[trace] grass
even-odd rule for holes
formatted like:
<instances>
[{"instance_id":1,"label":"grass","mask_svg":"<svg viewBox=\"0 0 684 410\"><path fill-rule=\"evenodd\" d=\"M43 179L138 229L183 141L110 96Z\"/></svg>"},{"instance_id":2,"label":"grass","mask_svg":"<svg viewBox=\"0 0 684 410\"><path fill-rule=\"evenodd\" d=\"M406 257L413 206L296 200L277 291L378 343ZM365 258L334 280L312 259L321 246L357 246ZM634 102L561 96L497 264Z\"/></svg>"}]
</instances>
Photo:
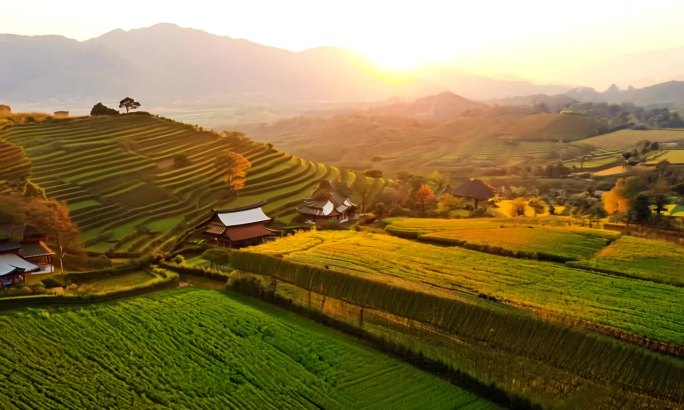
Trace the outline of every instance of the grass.
<instances>
[{"instance_id":1,"label":"grass","mask_svg":"<svg viewBox=\"0 0 684 410\"><path fill-rule=\"evenodd\" d=\"M512 223L505 220L481 219L470 220L466 219L445 220L441 219L391 218L385 229L392 234L410 236L417 235L417 238L426 241L474 248L496 253L511 252L532 257L547 257L551 259L567 260L588 259L620 235L616 232L574 227L563 227L526 225L522 222Z\"/></svg>"},{"instance_id":2,"label":"grass","mask_svg":"<svg viewBox=\"0 0 684 410\"><path fill-rule=\"evenodd\" d=\"M3 348L0 352L0 378L13 386L11 395L0 396L0 408L24 407L29 402L31 407L132 408L356 408L495 408L491 404L459 388L375 351L347 337L277 309L212 290L186 289L160 292L119 302L71 308L21 310L0 314L3 331L0 336Z\"/></svg>"},{"instance_id":3,"label":"grass","mask_svg":"<svg viewBox=\"0 0 684 410\"><path fill-rule=\"evenodd\" d=\"M347 274L411 289L457 295L461 292L473 295L484 294L516 306L621 329L641 336L682 345L684 341L684 320L679 306L684 297L684 289L643 281L601 274L550 263L491 255L460 248L443 248L379 234L347 232L307 232L284 238L274 242L250 248L250 252L281 257L290 262L334 270Z\"/></svg>"}]
</instances>

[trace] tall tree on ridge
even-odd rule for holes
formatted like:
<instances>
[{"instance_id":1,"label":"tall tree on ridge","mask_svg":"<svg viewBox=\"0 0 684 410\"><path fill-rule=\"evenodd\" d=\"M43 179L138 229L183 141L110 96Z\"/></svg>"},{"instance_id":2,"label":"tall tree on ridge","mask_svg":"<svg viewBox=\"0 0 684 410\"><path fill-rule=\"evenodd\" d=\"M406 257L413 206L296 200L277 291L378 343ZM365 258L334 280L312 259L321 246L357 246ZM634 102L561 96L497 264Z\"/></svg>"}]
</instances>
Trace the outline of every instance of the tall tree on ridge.
<instances>
[{"instance_id":1,"label":"tall tree on ridge","mask_svg":"<svg viewBox=\"0 0 684 410\"><path fill-rule=\"evenodd\" d=\"M127 115L129 111L131 109L136 109L140 107L141 105L140 103L129 97L126 97L120 101L119 109L120 108L125 108L126 110Z\"/></svg>"}]
</instances>

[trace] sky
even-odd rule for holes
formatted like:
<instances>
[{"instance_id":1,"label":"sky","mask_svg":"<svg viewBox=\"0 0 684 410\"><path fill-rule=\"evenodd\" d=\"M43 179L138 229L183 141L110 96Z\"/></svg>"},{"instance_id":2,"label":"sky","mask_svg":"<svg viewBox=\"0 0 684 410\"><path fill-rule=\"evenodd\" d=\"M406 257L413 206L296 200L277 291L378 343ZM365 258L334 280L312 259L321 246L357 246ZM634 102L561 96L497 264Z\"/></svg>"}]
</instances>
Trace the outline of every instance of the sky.
<instances>
[{"instance_id":1,"label":"sky","mask_svg":"<svg viewBox=\"0 0 684 410\"><path fill-rule=\"evenodd\" d=\"M390 71L406 71L429 62L452 63L465 70L493 76L533 79L540 83L558 81L567 73L610 56L650 49L660 49L684 46L684 25L680 22L684 11L684 1L678 0L580 0L564 1L542 0L479 0L475 1L397 0L249 0L233 1L187 0L94 2L90 0L16 0L2 6L4 17L0 19L0 32L25 35L56 34L80 40L96 37L117 28L128 30L165 22L295 51L326 45L343 47L368 55L377 66Z\"/></svg>"}]
</instances>

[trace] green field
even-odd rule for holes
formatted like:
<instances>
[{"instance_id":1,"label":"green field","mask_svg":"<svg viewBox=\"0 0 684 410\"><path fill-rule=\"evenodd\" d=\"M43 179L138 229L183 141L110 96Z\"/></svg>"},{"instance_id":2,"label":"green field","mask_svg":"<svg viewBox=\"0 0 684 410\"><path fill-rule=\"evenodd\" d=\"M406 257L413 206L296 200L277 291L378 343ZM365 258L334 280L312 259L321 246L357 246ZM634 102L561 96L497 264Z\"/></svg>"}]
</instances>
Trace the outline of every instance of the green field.
<instances>
[{"instance_id":1,"label":"green field","mask_svg":"<svg viewBox=\"0 0 684 410\"><path fill-rule=\"evenodd\" d=\"M576 265L622 273L626 275L664 283L674 284L680 286L684 286L684 247L665 242L628 236L624 236L599 252L594 257L587 261L581 261Z\"/></svg>"},{"instance_id":2,"label":"green field","mask_svg":"<svg viewBox=\"0 0 684 410\"><path fill-rule=\"evenodd\" d=\"M461 292L472 295L485 294L512 305L614 327L646 337L682 345L684 341L684 322L680 305L684 297L684 289L660 284L575 269L558 264L497 256L460 248L443 248L379 234L347 232L309 232L287 237L277 241L249 249L250 252L281 257L288 261L332 270L376 281L381 281L409 289L457 295Z\"/></svg>"},{"instance_id":3,"label":"green field","mask_svg":"<svg viewBox=\"0 0 684 410\"><path fill-rule=\"evenodd\" d=\"M531 225L526 225L521 222L512 222L500 219L452 220L405 218L391 218L386 220L389 224L385 228L388 232L399 236L416 235L421 240L452 245L464 246L496 253L511 252L531 257L535 257L565 260L588 259L611 241L618 238L619 234L615 232L575 227L562 227Z\"/></svg>"},{"instance_id":4,"label":"green field","mask_svg":"<svg viewBox=\"0 0 684 410\"><path fill-rule=\"evenodd\" d=\"M379 353L350 338L278 309L213 290L187 289L160 292L119 302L68 308L30 309L1 313L0 381L12 387L12 393L0 396L0 408L299 408L456 408L483 409L496 407L457 387L399 361Z\"/></svg>"},{"instance_id":5,"label":"green field","mask_svg":"<svg viewBox=\"0 0 684 410\"><path fill-rule=\"evenodd\" d=\"M322 178L334 178L341 172L336 168L301 160L252 140L200 130L193 126L142 114L112 117L82 118L12 126L0 132L0 161L12 164L10 169L0 177L0 192L7 189L10 184L28 176L46 190L47 196L67 202L73 219L81 231L81 239L92 252L143 253L164 246L170 249L179 233L195 226L208 217L212 208L225 208L269 201L264 210L283 224L291 223L300 202L312 192ZM222 172L216 165L216 157L230 150L241 152L253 164L248 172L246 185L239 198L230 200ZM185 154L190 162L180 165L173 163L176 154ZM375 193L381 190L386 180L368 180L368 184L381 183L373 188Z\"/></svg>"}]
</instances>

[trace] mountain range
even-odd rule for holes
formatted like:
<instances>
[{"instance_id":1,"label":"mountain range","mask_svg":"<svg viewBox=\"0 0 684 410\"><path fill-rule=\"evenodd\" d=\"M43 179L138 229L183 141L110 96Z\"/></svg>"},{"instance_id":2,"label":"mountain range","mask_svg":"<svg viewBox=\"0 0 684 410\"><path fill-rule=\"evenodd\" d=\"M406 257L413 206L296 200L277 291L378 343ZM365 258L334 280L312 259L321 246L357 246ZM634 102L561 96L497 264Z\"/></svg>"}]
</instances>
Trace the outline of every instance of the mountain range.
<instances>
[{"instance_id":1,"label":"mountain range","mask_svg":"<svg viewBox=\"0 0 684 410\"><path fill-rule=\"evenodd\" d=\"M448 65L432 65L398 79L389 77L371 68L371 64L360 55L342 48L322 47L295 52L165 23L130 31L116 30L83 42L59 36L25 36L0 33L0 103L90 108L97 101L113 102L127 95L141 100L147 108L178 104L198 108L209 105L263 103L294 103L309 102L312 109L317 104L384 100L392 96L411 98L439 93L448 90L472 100L493 102L499 104L528 103L543 96L558 96L557 100L574 99L585 101L632 102L641 105L662 105L670 107L684 107L684 82L672 81L640 89L612 87L602 93L586 87L574 88L564 85L541 85L522 80L502 80L469 73ZM645 77L656 78L664 73L657 67L670 65L669 72L676 72L678 62L684 58L684 47L631 55L619 59L620 64L643 67ZM598 73L605 69L597 66Z\"/></svg>"}]
</instances>

